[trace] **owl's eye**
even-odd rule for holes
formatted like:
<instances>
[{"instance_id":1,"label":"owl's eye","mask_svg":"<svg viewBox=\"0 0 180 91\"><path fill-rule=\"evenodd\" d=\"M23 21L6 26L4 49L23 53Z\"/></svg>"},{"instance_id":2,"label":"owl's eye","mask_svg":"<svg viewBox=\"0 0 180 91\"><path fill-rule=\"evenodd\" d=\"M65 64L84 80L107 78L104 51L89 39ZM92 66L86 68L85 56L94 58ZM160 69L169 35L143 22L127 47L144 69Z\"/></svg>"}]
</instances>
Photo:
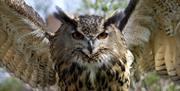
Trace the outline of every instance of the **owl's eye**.
<instances>
[{"instance_id":1,"label":"owl's eye","mask_svg":"<svg viewBox=\"0 0 180 91\"><path fill-rule=\"evenodd\" d=\"M80 33L76 31L77 32L73 32L72 35L73 38L79 40L84 38L84 36Z\"/></svg>"},{"instance_id":2,"label":"owl's eye","mask_svg":"<svg viewBox=\"0 0 180 91\"><path fill-rule=\"evenodd\" d=\"M96 37L99 39L104 39L108 37L108 33L104 32L103 32Z\"/></svg>"}]
</instances>

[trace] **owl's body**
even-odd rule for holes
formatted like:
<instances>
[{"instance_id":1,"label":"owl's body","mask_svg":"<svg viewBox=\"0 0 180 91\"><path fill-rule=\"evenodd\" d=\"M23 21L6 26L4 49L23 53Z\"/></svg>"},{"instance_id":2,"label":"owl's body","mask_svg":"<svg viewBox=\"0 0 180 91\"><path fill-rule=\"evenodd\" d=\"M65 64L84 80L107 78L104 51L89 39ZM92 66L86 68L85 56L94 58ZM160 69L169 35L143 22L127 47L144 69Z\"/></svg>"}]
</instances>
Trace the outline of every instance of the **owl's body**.
<instances>
[{"instance_id":1,"label":"owl's body","mask_svg":"<svg viewBox=\"0 0 180 91\"><path fill-rule=\"evenodd\" d=\"M59 86L62 91L127 91L129 87L130 83L129 77L130 73L129 74L130 65L132 61L131 57L133 57L126 47L124 42L118 40L123 40L123 37L121 33L113 24L111 25L104 26L105 20L103 17L92 15L83 15L85 16L80 16L75 19L75 25L67 22L63 24L52 39L51 48L52 48L51 53L56 64L55 70L57 70L59 77Z\"/></svg>"}]
</instances>

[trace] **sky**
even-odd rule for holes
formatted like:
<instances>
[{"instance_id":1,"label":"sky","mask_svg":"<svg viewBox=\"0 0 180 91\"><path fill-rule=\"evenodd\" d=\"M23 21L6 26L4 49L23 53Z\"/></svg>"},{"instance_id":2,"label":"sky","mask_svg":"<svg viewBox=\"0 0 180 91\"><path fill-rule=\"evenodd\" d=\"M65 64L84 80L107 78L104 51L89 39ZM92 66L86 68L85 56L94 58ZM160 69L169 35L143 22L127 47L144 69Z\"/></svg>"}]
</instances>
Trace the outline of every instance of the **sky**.
<instances>
[{"instance_id":1,"label":"sky","mask_svg":"<svg viewBox=\"0 0 180 91\"><path fill-rule=\"evenodd\" d=\"M0 67L0 84L4 82L7 77L11 77L10 76L4 69L3 71Z\"/></svg>"},{"instance_id":2,"label":"sky","mask_svg":"<svg viewBox=\"0 0 180 91\"><path fill-rule=\"evenodd\" d=\"M79 6L81 2L81 0L25 0L26 3L31 6L39 13L42 18L44 18L49 14L51 14L56 11L55 7L57 6L61 8L63 11L70 12L75 12L76 9L80 7ZM47 9L45 12L44 9Z\"/></svg>"}]
</instances>

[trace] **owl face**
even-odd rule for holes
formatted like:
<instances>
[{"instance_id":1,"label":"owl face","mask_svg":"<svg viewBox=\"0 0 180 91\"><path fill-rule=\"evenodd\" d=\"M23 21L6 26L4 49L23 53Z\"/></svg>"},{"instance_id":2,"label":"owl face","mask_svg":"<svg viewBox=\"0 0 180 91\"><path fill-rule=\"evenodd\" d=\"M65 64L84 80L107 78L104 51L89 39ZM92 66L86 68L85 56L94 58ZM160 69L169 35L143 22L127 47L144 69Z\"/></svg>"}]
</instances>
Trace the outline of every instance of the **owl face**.
<instances>
[{"instance_id":1,"label":"owl face","mask_svg":"<svg viewBox=\"0 0 180 91\"><path fill-rule=\"evenodd\" d=\"M114 24L110 23L109 23L108 19L105 19L104 17L93 15L82 15L84 16L79 16L74 19L72 19L68 17L63 16L63 20L61 16L57 16L63 23L53 38L55 42L54 42L53 46L59 48L53 48L55 49L59 49L57 52L52 54L58 55L60 61L61 59L65 61L73 61L78 62L84 64L95 63L102 64L110 62L113 59L119 60L123 56L127 49L120 31L116 28Z\"/></svg>"},{"instance_id":2,"label":"owl face","mask_svg":"<svg viewBox=\"0 0 180 91\"><path fill-rule=\"evenodd\" d=\"M87 15L83 16L80 16L73 20L76 22L74 26L74 24L70 24L68 25L64 24L58 31L60 35L63 38L59 38L59 42L63 42L58 46L62 46L62 49L60 50L67 50L64 52L69 52L70 55L73 55L73 57L77 57L77 60L85 62L96 62L103 58L104 59L108 59L108 53L112 53L119 54L119 50L123 49L123 44L121 41L117 40L117 38L121 40L121 38L118 38L121 36L119 30L113 25L106 25L105 27L105 20L103 17L92 15ZM70 26L66 28L68 29L62 29L63 26Z\"/></svg>"},{"instance_id":3,"label":"owl face","mask_svg":"<svg viewBox=\"0 0 180 91\"><path fill-rule=\"evenodd\" d=\"M95 60L97 58L103 54L106 54L106 52L111 50L115 50L114 45L112 41L113 41L113 35L116 34L114 33L119 31L113 31L115 27L111 26L112 27L108 27L104 26L104 21L103 17L97 16L91 15L93 16L87 15L85 16L80 16L76 19L77 21L77 26L76 28L72 30L71 37L75 44L74 52L78 52L87 57L94 60L94 61L98 61L99 60Z\"/></svg>"}]
</instances>

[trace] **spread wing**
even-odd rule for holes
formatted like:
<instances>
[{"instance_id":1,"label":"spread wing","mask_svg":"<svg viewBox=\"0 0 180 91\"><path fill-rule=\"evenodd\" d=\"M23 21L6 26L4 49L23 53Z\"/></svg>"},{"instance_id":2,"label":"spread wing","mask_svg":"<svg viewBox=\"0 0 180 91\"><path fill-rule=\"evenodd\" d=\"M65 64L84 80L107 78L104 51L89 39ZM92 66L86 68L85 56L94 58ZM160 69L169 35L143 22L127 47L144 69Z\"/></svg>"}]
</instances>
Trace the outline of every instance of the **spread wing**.
<instances>
[{"instance_id":1,"label":"spread wing","mask_svg":"<svg viewBox=\"0 0 180 91\"><path fill-rule=\"evenodd\" d=\"M173 81L180 83L180 0L139 0L138 4L137 4L135 9L129 19L126 26L124 27L123 32L124 37L127 44L134 54L138 65L137 64L138 69L142 71L142 72L147 71L154 70L154 69L162 76L170 77Z\"/></svg>"},{"instance_id":2,"label":"spread wing","mask_svg":"<svg viewBox=\"0 0 180 91\"><path fill-rule=\"evenodd\" d=\"M55 73L52 67L53 63L50 57L49 48L49 42L47 38L45 37L46 25L39 16L32 8L25 4L26 3L22 0L0 0L0 65L1 65L18 78L31 85L35 87L40 86L44 87L45 86L51 85L55 83Z\"/></svg>"}]
</instances>

